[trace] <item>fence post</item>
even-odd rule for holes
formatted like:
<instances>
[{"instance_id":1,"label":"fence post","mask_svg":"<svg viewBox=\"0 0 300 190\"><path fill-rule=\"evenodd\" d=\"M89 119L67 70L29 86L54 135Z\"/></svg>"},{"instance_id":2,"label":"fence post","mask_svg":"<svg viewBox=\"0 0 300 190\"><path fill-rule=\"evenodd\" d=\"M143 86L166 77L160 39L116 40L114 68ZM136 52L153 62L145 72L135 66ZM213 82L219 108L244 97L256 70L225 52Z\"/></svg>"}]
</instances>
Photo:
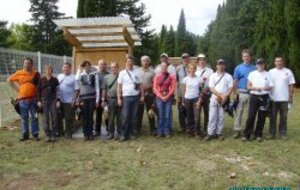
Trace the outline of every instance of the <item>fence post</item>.
<instances>
[{"instance_id":1,"label":"fence post","mask_svg":"<svg viewBox=\"0 0 300 190\"><path fill-rule=\"evenodd\" d=\"M0 104L0 129L2 126L2 108Z\"/></svg>"},{"instance_id":2,"label":"fence post","mask_svg":"<svg viewBox=\"0 0 300 190\"><path fill-rule=\"evenodd\" d=\"M65 55L63 55L63 63L66 63L67 61L67 56Z\"/></svg>"},{"instance_id":3,"label":"fence post","mask_svg":"<svg viewBox=\"0 0 300 190\"><path fill-rule=\"evenodd\" d=\"M37 52L38 62L38 72L42 73L40 72L42 72L41 61L41 52L39 51Z\"/></svg>"}]
</instances>

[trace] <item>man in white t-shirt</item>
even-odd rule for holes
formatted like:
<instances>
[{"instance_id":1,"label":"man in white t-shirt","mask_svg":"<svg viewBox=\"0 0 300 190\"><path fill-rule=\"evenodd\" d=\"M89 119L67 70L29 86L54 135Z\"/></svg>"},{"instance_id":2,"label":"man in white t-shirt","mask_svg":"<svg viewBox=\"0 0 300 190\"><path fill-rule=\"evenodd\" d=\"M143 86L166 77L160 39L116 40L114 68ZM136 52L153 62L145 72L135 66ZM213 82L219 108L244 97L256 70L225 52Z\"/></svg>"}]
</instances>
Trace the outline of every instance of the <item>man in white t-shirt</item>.
<instances>
[{"instance_id":1,"label":"man in white t-shirt","mask_svg":"<svg viewBox=\"0 0 300 190\"><path fill-rule=\"evenodd\" d=\"M57 107L61 107L61 111L62 109L63 113L58 115L58 122L57 127L59 136L63 136L66 135L66 138L72 139L73 122L74 114L74 109L76 102L76 100L79 94L79 86L78 82L76 78L71 72L71 64L69 63L64 63L63 68L63 73L62 73L57 76L58 82L59 80L58 92L57 96L58 100ZM66 125L65 131L63 128L63 116L65 120L65 127Z\"/></svg>"},{"instance_id":2,"label":"man in white t-shirt","mask_svg":"<svg viewBox=\"0 0 300 190\"><path fill-rule=\"evenodd\" d=\"M227 102L230 95L232 91L233 85L233 79L231 75L225 72L225 62L222 58L217 61L217 68L216 72L211 75L209 79L209 84L210 90L212 94L210 101L210 105L209 110L210 110L208 127L207 135L204 140L208 141L209 139L210 141L215 134L219 140L224 140L223 132L224 124L224 110L222 106Z\"/></svg>"},{"instance_id":3,"label":"man in white t-shirt","mask_svg":"<svg viewBox=\"0 0 300 190\"><path fill-rule=\"evenodd\" d=\"M248 81L247 88L250 94L248 117L246 122L246 126L244 131L244 135L241 141L246 141L250 139L253 134L254 138L259 142L262 142L262 135L265 122L266 115L268 110L266 110L267 105L269 100L269 91L273 88L273 84L269 74L265 69L265 64L264 60L260 58L256 61L256 65L257 69L248 75ZM254 127L255 119L256 121L256 126L254 131ZM256 115L258 115L257 120L256 119Z\"/></svg>"},{"instance_id":4,"label":"man in white t-shirt","mask_svg":"<svg viewBox=\"0 0 300 190\"><path fill-rule=\"evenodd\" d=\"M168 70L167 70L169 74L174 74L172 75L176 76L176 70L175 66L171 63L169 63L169 61L168 54L166 53L162 53L160 56L160 63L163 63L164 62L168 64ZM159 64L155 69L155 73L157 74L161 72L161 64Z\"/></svg>"},{"instance_id":5,"label":"man in white t-shirt","mask_svg":"<svg viewBox=\"0 0 300 190\"><path fill-rule=\"evenodd\" d=\"M209 102L211 95L211 93L208 86L208 81L210 76L214 73L212 69L206 66L206 56L203 54L199 54L197 58L197 67L196 76L201 77L204 82L202 88L201 86L202 102L200 108L200 114L199 118L200 130L201 128L201 113L203 108L204 118L203 130L205 134L207 132L207 128L209 115Z\"/></svg>"},{"instance_id":6,"label":"man in white t-shirt","mask_svg":"<svg viewBox=\"0 0 300 190\"><path fill-rule=\"evenodd\" d=\"M134 139L133 129L135 129L137 114L138 106L139 102L143 103L144 99L144 94L142 81L140 73L138 69L133 69L133 57L128 55L126 64L126 68L119 73L119 76L117 81L118 85L117 90L118 106L122 106L121 117L121 124L122 124L120 141L124 141L130 139Z\"/></svg>"},{"instance_id":7,"label":"man in white t-shirt","mask_svg":"<svg viewBox=\"0 0 300 190\"><path fill-rule=\"evenodd\" d=\"M283 57L279 56L278 55L275 59L275 68L271 69L269 72L274 85L274 87L272 91L271 92L271 97L273 102L272 107L272 112L270 122L269 134L270 134L269 138L274 139L276 134L277 128L277 116L278 112L280 113L280 117L278 129L279 129L279 134L282 138L286 140L287 138L287 123L288 103L293 103L293 96L295 80L294 76L290 69L285 68L284 66L284 62Z\"/></svg>"}]
</instances>

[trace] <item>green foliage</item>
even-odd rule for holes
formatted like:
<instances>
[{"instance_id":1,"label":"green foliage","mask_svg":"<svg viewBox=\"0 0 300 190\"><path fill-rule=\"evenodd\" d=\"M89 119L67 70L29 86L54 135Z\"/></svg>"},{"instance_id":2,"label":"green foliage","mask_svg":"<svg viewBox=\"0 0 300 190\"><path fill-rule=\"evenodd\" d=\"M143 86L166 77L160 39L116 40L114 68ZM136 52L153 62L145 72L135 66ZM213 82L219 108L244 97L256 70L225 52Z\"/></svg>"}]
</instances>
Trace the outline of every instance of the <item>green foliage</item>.
<instances>
[{"instance_id":1,"label":"green foliage","mask_svg":"<svg viewBox=\"0 0 300 190\"><path fill-rule=\"evenodd\" d=\"M8 36L9 37L11 32L6 28L7 22L5 21L0 21L0 47L8 47L10 44L8 40Z\"/></svg>"},{"instance_id":2,"label":"green foliage","mask_svg":"<svg viewBox=\"0 0 300 190\"><path fill-rule=\"evenodd\" d=\"M31 38L28 40L32 42L33 48L36 51L40 51L46 53L59 53L59 55L64 54L68 54L71 52L70 47L67 43L62 37L62 31L57 31L57 27L51 20L61 18L64 14L59 12L57 4L58 0L50 0L52 1L44 0L30 0L31 6L29 10L32 14L31 20L33 23L33 29ZM58 51L56 50L61 49Z\"/></svg>"},{"instance_id":3,"label":"green foliage","mask_svg":"<svg viewBox=\"0 0 300 190\"><path fill-rule=\"evenodd\" d=\"M32 43L32 36L34 31L34 27L30 25L24 24L12 24L9 30L11 31L11 34L8 39L9 40L11 44L10 48L21 50L34 51L35 49L34 45Z\"/></svg>"},{"instance_id":4,"label":"green foliage","mask_svg":"<svg viewBox=\"0 0 300 190\"><path fill-rule=\"evenodd\" d=\"M273 67L274 57L279 54L285 57L287 66L292 69L297 79L298 84L300 81L300 53L300 39L299 35L300 31L300 2L297 0L288 0L290 1L278 0L263 1L259 0L227 0L223 5L219 5L215 19L208 27L207 31L199 40L197 49L207 54L211 63L213 63L219 58L225 58L230 64L229 71L232 71L235 66L241 62L241 57L240 53L242 49L248 48L252 50L254 57L252 58L262 57L266 59L268 63L268 68Z\"/></svg>"},{"instance_id":5,"label":"green foliage","mask_svg":"<svg viewBox=\"0 0 300 190\"><path fill-rule=\"evenodd\" d=\"M184 42L186 39L186 31L185 16L183 8L180 13L179 21L178 23L176 35L175 48L175 54L176 56L180 56L183 52L186 52L186 47L184 43Z\"/></svg>"}]
</instances>

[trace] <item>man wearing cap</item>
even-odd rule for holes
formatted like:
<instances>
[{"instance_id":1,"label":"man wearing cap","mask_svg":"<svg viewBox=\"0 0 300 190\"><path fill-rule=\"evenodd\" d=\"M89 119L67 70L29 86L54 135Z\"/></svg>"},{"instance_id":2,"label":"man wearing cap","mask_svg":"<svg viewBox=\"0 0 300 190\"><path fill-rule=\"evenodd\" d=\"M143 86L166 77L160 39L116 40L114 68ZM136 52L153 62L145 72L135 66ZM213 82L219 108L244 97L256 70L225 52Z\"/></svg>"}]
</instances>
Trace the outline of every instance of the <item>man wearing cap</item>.
<instances>
[{"instance_id":1,"label":"man wearing cap","mask_svg":"<svg viewBox=\"0 0 300 190\"><path fill-rule=\"evenodd\" d=\"M160 63L163 63L164 62L168 64L168 66L167 70L169 74L174 74L172 75L176 76L176 70L175 66L171 63L169 63L168 54L166 53L162 53L160 56ZM155 73L157 74L161 72L161 65L159 64L155 69Z\"/></svg>"},{"instance_id":2,"label":"man wearing cap","mask_svg":"<svg viewBox=\"0 0 300 190\"><path fill-rule=\"evenodd\" d=\"M271 92L271 97L273 102L272 105L272 110L270 124L269 132L270 134L270 139L274 139L276 134L277 122L277 115L279 111L280 116L279 127L278 125L279 130L279 134L282 139L287 140L287 122L288 104L294 103L293 102L293 96L295 80L294 76L290 69L285 68L284 65L284 60L282 56L277 56L275 59L275 68L271 69L269 72L274 86Z\"/></svg>"},{"instance_id":3,"label":"man wearing cap","mask_svg":"<svg viewBox=\"0 0 300 190\"><path fill-rule=\"evenodd\" d=\"M176 69L177 87L178 108L179 122L181 131L185 132L187 127L187 120L186 122L187 116L186 111L183 105L182 94L182 86L181 88L182 80L188 75L188 71L187 67L190 62L190 55L187 53L183 53L181 57L182 58L182 62Z\"/></svg>"},{"instance_id":4,"label":"man wearing cap","mask_svg":"<svg viewBox=\"0 0 300 190\"><path fill-rule=\"evenodd\" d=\"M203 108L204 115L204 119L203 132L205 133L207 132L207 128L209 113L209 103L211 95L211 93L208 86L209 77L213 74L213 70L206 65L206 56L203 54L199 54L197 58L197 67L196 76L201 78L203 82L203 86L201 87L202 101L200 105L200 116L199 118L200 122L199 122L201 126L201 112Z\"/></svg>"},{"instance_id":5,"label":"man wearing cap","mask_svg":"<svg viewBox=\"0 0 300 190\"><path fill-rule=\"evenodd\" d=\"M238 97L238 106L237 104L234 126L235 133L233 137L237 138L241 135L242 127L242 118L245 106L248 106L249 100L249 92L247 88L247 78L250 72L256 70L255 66L251 63L251 57L250 50L246 49L242 51L242 57L243 63L240 64L235 68L233 77L234 81L234 92L237 99Z\"/></svg>"},{"instance_id":6,"label":"man wearing cap","mask_svg":"<svg viewBox=\"0 0 300 190\"><path fill-rule=\"evenodd\" d=\"M269 91L272 89L273 85L270 75L265 69L265 65L264 60L260 58L261 59L257 59L256 64L257 70L250 73L248 77L248 82L247 87L250 93L249 109L248 113L248 117L246 122L246 126L244 132L244 136L241 141L246 141L250 139L251 135L254 134L254 138L259 142L263 142L262 136L267 110L265 110L269 100ZM256 117L258 115L256 126L254 133L253 132L254 128L254 124Z\"/></svg>"},{"instance_id":7,"label":"man wearing cap","mask_svg":"<svg viewBox=\"0 0 300 190\"><path fill-rule=\"evenodd\" d=\"M216 68L217 68L216 72L211 75L209 80L209 84L210 90L212 94L210 101L210 110L208 128L207 135L204 140L209 141L207 140L211 140L215 135L218 139L223 140L224 138L223 134L224 122L224 110L222 107L228 100L229 97L232 91L233 85L233 80L231 75L225 72L225 62L222 58L217 61L217 65Z\"/></svg>"}]
</instances>

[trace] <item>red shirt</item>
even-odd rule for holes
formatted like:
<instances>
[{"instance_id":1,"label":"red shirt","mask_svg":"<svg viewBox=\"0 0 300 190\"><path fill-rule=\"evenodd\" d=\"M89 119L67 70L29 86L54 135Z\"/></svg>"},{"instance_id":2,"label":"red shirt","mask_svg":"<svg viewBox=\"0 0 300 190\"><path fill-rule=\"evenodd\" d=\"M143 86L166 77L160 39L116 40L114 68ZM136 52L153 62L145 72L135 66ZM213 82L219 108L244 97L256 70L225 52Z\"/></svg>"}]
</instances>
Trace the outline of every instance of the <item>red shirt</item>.
<instances>
[{"instance_id":1,"label":"red shirt","mask_svg":"<svg viewBox=\"0 0 300 190\"><path fill-rule=\"evenodd\" d=\"M168 99L173 95L174 95L175 90L176 86L176 80L174 76L170 74L161 72L161 73L156 74L154 78L153 86L153 90L157 97L160 98L164 97L167 99Z\"/></svg>"}]
</instances>

